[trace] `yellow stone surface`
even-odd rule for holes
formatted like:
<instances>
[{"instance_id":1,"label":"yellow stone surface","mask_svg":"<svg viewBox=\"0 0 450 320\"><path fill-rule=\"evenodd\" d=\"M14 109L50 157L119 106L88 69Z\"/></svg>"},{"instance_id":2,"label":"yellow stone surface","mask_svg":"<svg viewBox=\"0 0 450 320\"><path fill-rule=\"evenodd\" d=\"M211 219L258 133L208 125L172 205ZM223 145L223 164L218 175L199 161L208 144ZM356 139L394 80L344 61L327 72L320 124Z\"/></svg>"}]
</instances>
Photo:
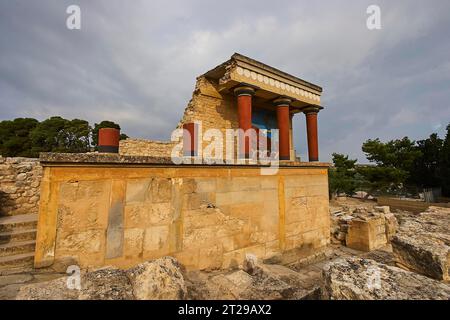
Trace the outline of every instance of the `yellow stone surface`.
<instances>
[{"instance_id":1,"label":"yellow stone surface","mask_svg":"<svg viewBox=\"0 0 450 320\"><path fill-rule=\"evenodd\" d=\"M346 245L351 248L358 250L365 251L371 251L377 249L386 245L387 241L385 227L385 217L376 217L374 218L370 218L366 220L354 219L349 223L349 227L348 232L346 238Z\"/></svg>"},{"instance_id":2,"label":"yellow stone surface","mask_svg":"<svg viewBox=\"0 0 450 320\"><path fill-rule=\"evenodd\" d=\"M174 256L189 269L211 269L235 267L240 265L248 252L262 259L270 258L285 251L297 248L308 254L312 254L329 243L329 233L327 169L323 167L297 167L281 168L275 176L260 176L260 168L250 167L169 166L163 167L120 165L66 165L45 167L40 208L35 263L36 267L47 266L68 258L75 260L81 267L98 267L109 265L128 267L146 260L168 255ZM108 248L113 248L114 255L107 256Z\"/></svg>"}]
</instances>

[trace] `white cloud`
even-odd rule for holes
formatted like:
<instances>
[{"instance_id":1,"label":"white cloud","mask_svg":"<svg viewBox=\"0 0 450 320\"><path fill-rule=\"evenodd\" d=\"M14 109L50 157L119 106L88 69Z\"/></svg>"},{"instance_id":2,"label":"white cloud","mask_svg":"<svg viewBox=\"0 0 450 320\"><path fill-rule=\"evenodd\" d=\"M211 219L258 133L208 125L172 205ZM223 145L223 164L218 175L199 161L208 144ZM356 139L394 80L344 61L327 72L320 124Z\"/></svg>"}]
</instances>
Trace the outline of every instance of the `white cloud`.
<instances>
[{"instance_id":1,"label":"white cloud","mask_svg":"<svg viewBox=\"0 0 450 320\"><path fill-rule=\"evenodd\" d=\"M436 124L450 118L449 91L443 84L448 83L450 64L447 30L450 26L447 16L450 6L449 1L433 1L433 5L417 1L378 1L382 14L382 31L369 31L366 27L366 9L371 1L327 1L318 3L306 1L263 2L259 1L229 1L226 5L208 1L134 1L132 6L120 1L79 1L82 12L82 30L78 33L65 30L64 18L65 10L70 1L38 1L31 3L19 0L14 2L1 2L0 9L0 117L5 118L28 115L44 118L55 114L88 119L92 122L109 119L119 122L129 135L157 139L167 138L179 119L189 99L197 76L229 58L235 52L239 52L325 87L322 103L327 107L319 116L320 145L323 159L329 161L331 152L338 151L363 159L360 142L372 137L395 138L406 134L414 137L429 134ZM303 154L306 149L304 138L304 119L300 114L296 120L296 146Z\"/></svg>"}]
</instances>

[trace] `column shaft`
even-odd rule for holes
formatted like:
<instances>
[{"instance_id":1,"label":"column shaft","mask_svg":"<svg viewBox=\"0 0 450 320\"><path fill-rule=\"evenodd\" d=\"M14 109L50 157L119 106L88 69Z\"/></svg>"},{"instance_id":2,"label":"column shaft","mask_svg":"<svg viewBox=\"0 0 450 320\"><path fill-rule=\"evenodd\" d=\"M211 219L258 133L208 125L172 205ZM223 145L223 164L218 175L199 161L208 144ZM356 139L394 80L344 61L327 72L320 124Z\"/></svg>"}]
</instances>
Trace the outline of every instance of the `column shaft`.
<instances>
[{"instance_id":1,"label":"column shaft","mask_svg":"<svg viewBox=\"0 0 450 320\"><path fill-rule=\"evenodd\" d=\"M290 118L289 109L289 105L277 105L277 118L279 133L279 160L290 160L290 154L289 131L289 122Z\"/></svg>"},{"instance_id":2,"label":"column shaft","mask_svg":"<svg viewBox=\"0 0 450 320\"><path fill-rule=\"evenodd\" d=\"M183 152L184 156L192 157L193 156L197 156L196 132L195 127L196 129L196 124L194 123L186 123L182 125L184 130L183 135Z\"/></svg>"},{"instance_id":3,"label":"column shaft","mask_svg":"<svg viewBox=\"0 0 450 320\"><path fill-rule=\"evenodd\" d=\"M241 158L249 158L251 149L251 145L250 136L245 134L248 130L252 128L252 96L254 92L253 88L243 86L245 87L237 87L234 91L237 96L237 102L239 129L243 129L245 135L239 134L239 150L240 154L238 156Z\"/></svg>"},{"instance_id":4,"label":"column shaft","mask_svg":"<svg viewBox=\"0 0 450 320\"><path fill-rule=\"evenodd\" d=\"M309 160L310 162L314 161L318 161L319 157L318 146L318 132L317 119L318 113L316 112L306 112L306 120L307 132L308 148Z\"/></svg>"}]
</instances>

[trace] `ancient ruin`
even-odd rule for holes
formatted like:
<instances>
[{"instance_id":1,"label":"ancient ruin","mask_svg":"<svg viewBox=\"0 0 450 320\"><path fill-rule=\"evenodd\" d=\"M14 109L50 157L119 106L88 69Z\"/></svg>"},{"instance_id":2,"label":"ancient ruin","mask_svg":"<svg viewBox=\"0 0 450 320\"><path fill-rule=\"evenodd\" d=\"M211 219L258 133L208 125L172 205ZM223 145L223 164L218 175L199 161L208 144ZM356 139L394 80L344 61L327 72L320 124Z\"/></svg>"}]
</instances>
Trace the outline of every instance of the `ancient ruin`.
<instances>
[{"instance_id":1,"label":"ancient ruin","mask_svg":"<svg viewBox=\"0 0 450 320\"><path fill-rule=\"evenodd\" d=\"M119 142L119 130L111 128L99 129L99 152L71 154L42 152L39 159L0 158L0 299L351 299L449 299L449 209L434 207L420 213L394 210L373 200L347 199L330 201L328 190L328 163L319 162L318 125L322 88L242 55L234 54L229 60L198 77L193 95L177 127L182 133L176 140L160 141L130 138ZM221 155L231 151L234 162L210 162L201 155L212 143L202 134L213 128L225 138L229 130L236 130L237 146L218 148ZM292 118L305 115L308 146L308 162L296 156ZM268 174L262 172L274 163L262 162L264 154L275 150L262 148L261 140L276 141L276 170ZM80 269L81 283L79 289L68 288L66 270ZM173 151L181 145L183 163L174 163ZM256 130L256 141L250 136L241 136L239 130Z\"/></svg>"}]
</instances>

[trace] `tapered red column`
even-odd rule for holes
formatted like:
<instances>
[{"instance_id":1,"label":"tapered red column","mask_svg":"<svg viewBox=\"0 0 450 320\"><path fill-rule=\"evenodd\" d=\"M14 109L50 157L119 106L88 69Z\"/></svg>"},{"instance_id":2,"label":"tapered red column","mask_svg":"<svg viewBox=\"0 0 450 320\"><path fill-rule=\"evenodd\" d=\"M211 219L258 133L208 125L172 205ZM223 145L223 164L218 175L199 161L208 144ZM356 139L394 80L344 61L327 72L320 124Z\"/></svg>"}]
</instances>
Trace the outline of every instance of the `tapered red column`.
<instances>
[{"instance_id":1,"label":"tapered red column","mask_svg":"<svg viewBox=\"0 0 450 320\"><path fill-rule=\"evenodd\" d=\"M243 129L244 133L248 130L252 128L252 97L255 91L252 87L242 86L235 89L234 92L236 94L237 98L239 129ZM241 159L245 158L249 158L251 142L249 136L240 134L239 137L239 146L240 154L238 155Z\"/></svg>"},{"instance_id":2,"label":"tapered red column","mask_svg":"<svg viewBox=\"0 0 450 320\"><path fill-rule=\"evenodd\" d=\"M184 130L183 135L183 152L184 156L193 157L193 156L197 156L198 152L197 140L196 123L186 123L182 125Z\"/></svg>"},{"instance_id":3,"label":"tapered red column","mask_svg":"<svg viewBox=\"0 0 450 320\"><path fill-rule=\"evenodd\" d=\"M311 162L319 160L318 143L318 130L317 119L318 113L320 109L319 107L311 107L304 110L306 117L307 136L309 161Z\"/></svg>"},{"instance_id":4,"label":"tapered red column","mask_svg":"<svg viewBox=\"0 0 450 320\"><path fill-rule=\"evenodd\" d=\"M289 139L290 117L290 106L291 100L287 98L281 98L274 101L277 109L277 120L279 132L279 160L290 160L290 146Z\"/></svg>"},{"instance_id":5,"label":"tapered red column","mask_svg":"<svg viewBox=\"0 0 450 320\"><path fill-rule=\"evenodd\" d=\"M115 128L100 128L98 134L98 151L102 153L118 153L119 151L120 130Z\"/></svg>"}]
</instances>

